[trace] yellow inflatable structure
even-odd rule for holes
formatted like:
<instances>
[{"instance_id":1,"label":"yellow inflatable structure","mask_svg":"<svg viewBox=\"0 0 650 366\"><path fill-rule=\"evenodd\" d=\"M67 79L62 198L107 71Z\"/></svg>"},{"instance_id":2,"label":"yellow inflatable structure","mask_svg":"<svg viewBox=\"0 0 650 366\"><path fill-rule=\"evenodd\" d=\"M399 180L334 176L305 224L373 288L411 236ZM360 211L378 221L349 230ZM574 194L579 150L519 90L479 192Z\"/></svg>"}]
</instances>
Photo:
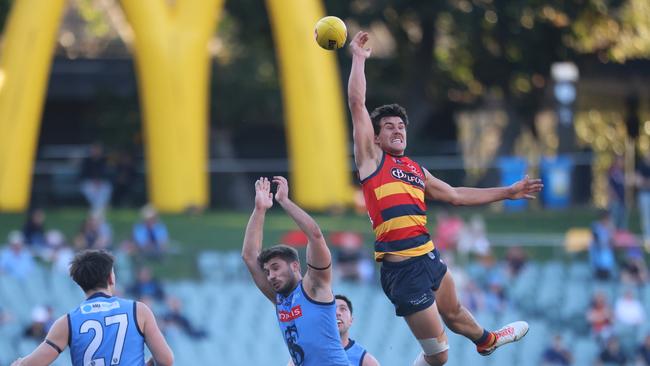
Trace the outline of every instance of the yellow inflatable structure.
<instances>
[{"instance_id":1,"label":"yellow inflatable structure","mask_svg":"<svg viewBox=\"0 0 650 366\"><path fill-rule=\"evenodd\" d=\"M19 211L24 209L28 204L31 191L32 171L46 89L57 32L66 0L21 0L15 1L6 23L0 60L0 211Z\"/></svg>"},{"instance_id":2,"label":"yellow inflatable structure","mask_svg":"<svg viewBox=\"0 0 650 366\"><path fill-rule=\"evenodd\" d=\"M135 35L135 57L143 115L146 150L148 191L152 202L162 211L178 212L190 207L205 207L209 204L208 173L208 114L210 67L208 43L214 32L223 7L223 0L187 0L171 2L164 0L120 0ZM324 13L320 0L268 0L267 4L271 18L282 80L293 195L297 202L311 209L323 209L348 204L353 201L344 107L342 102L341 87L334 54L320 49L313 39L313 26ZM53 50L65 0L15 0L6 25L0 60L0 211L20 211L25 209L29 200L34 155Z\"/></svg>"},{"instance_id":3,"label":"yellow inflatable structure","mask_svg":"<svg viewBox=\"0 0 650 366\"><path fill-rule=\"evenodd\" d=\"M325 13L319 0L267 0L281 75L286 127L289 147L290 169L295 199L306 207L320 210L339 205L350 204L353 196L350 171L344 108L337 65L334 53L320 48L314 40L314 25Z\"/></svg>"}]
</instances>

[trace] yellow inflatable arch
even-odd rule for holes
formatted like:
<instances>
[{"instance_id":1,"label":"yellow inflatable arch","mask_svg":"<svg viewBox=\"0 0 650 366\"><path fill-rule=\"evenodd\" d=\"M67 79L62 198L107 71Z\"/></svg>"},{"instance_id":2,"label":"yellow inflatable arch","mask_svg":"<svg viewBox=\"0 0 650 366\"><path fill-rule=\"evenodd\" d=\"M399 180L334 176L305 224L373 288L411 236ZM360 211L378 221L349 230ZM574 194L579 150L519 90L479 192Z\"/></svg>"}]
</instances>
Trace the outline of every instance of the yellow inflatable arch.
<instances>
[{"instance_id":1,"label":"yellow inflatable arch","mask_svg":"<svg viewBox=\"0 0 650 366\"><path fill-rule=\"evenodd\" d=\"M148 190L151 201L162 211L177 212L192 206L204 207L209 203L208 182L208 100L210 61L207 46L223 7L223 0L183 0L171 5L165 0L121 0L122 6L135 34L135 57L143 116L146 148ZM280 67L290 162L290 175L294 199L307 208L320 210L350 203L352 197L345 117L338 71L334 55L317 47L312 37L314 23L324 15L324 9L319 0L267 0ZM29 200L33 162L49 70L65 0L23 0L14 2L6 25L0 60L0 211L20 211L25 209Z\"/></svg>"}]
</instances>

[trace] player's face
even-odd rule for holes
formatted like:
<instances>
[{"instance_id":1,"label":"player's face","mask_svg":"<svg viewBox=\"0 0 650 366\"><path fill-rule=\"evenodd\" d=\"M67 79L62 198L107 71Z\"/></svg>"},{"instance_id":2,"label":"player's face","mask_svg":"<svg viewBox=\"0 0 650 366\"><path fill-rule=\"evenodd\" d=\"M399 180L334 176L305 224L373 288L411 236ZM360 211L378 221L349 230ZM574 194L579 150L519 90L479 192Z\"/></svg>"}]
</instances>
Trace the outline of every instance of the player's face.
<instances>
[{"instance_id":1,"label":"player's face","mask_svg":"<svg viewBox=\"0 0 650 366\"><path fill-rule=\"evenodd\" d=\"M375 142L379 145L382 150L395 155L402 155L406 147L406 139L407 135L406 126L400 117L394 116L388 116L382 118L380 121L380 129L379 133L375 138Z\"/></svg>"},{"instance_id":2,"label":"player's face","mask_svg":"<svg viewBox=\"0 0 650 366\"><path fill-rule=\"evenodd\" d=\"M349 331L353 320L352 315L346 302L340 299L336 299L336 316L338 329L340 334L344 334Z\"/></svg>"},{"instance_id":3,"label":"player's face","mask_svg":"<svg viewBox=\"0 0 650 366\"><path fill-rule=\"evenodd\" d=\"M273 258L264 264L264 271L271 286L276 293L287 294L295 288L297 281L296 269L298 266L298 262L293 262L289 263L281 258Z\"/></svg>"}]
</instances>

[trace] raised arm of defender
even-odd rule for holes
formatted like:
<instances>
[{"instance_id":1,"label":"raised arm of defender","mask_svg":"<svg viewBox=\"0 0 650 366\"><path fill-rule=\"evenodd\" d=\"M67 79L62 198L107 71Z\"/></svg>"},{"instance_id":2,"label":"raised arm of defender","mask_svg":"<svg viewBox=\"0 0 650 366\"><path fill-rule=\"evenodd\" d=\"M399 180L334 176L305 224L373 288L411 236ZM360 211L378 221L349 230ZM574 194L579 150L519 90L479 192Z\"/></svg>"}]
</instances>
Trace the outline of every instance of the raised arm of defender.
<instances>
[{"instance_id":1,"label":"raised arm of defender","mask_svg":"<svg viewBox=\"0 0 650 366\"><path fill-rule=\"evenodd\" d=\"M371 119L365 104L366 92L365 65L365 60L371 55L371 49L365 47L369 37L367 32L358 32L353 39L350 44L352 55L352 65L348 85L348 104L351 112L353 123L353 133L355 161L358 169L360 177L364 178L374 172L381 158L381 150L375 145L374 138L374 133Z\"/></svg>"},{"instance_id":2,"label":"raised arm of defender","mask_svg":"<svg viewBox=\"0 0 650 366\"><path fill-rule=\"evenodd\" d=\"M273 206L273 198L270 192L270 181L266 178L261 178L256 181L255 186L256 195L255 200L255 206L248 223L246 229L242 251L242 257L256 285L260 290L271 302L275 302L275 294L268 281L264 272L259 265L257 259L262 249L263 230L266 211Z\"/></svg>"},{"instance_id":3,"label":"raised arm of defender","mask_svg":"<svg viewBox=\"0 0 650 366\"><path fill-rule=\"evenodd\" d=\"M308 239L307 252L307 264L308 268L303 280L303 284L306 291L317 301L328 302L333 300L333 295L331 291L332 265L331 253L330 252L320 228L313 218L293 202L290 200L288 195L289 189L287 180L283 177L279 176L275 176L272 182L277 184L277 190L275 196L276 201L282 206L285 211L296 223L302 232L304 232Z\"/></svg>"}]
</instances>

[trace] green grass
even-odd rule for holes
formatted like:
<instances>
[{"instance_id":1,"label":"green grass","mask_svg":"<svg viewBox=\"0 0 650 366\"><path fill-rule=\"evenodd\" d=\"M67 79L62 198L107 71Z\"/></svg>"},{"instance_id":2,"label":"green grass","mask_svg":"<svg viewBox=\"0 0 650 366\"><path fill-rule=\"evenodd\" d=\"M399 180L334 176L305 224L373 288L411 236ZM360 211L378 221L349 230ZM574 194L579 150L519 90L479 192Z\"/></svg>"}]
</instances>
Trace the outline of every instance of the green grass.
<instances>
[{"instance_id":1,"label":"green grass","mask_svg":"<svg viewBox=\"0 0 650 366\"><path fill-rule=\"evenodd\" d=\"M162 276L195 276L195 255L202 250L240 250L249 212L211 211L200 215L162 215L162 219L167 225L171 236L181 248L181 252L160 263L153 263L156 272ZM532 209L526 212L516 213L501 212L492 208L473 209L459 208L454 211L466 219L475 214L481 214L485 219L488 232L493 233L563 233L571 227L588 227L596 216L595 210L588 208L574 208L560 211L540 210ZM352 230L363 233L370 244L373 239L370 224L366 215L345 214L338 216L317 214L315 217L325 233L333 231ZM46 228L51 229L60 229L70 240L78 232L87 211L77 208L47 209ZM291 219L278 209L273 209L267 216L264 241L266 246L277 243L285 232L297 228ZM112 210L107 217L113 228L114 244L118 244L129 237L132 225L139 219L137 210ZM5 238L10 230L22 228L25 216L21 214L0 214L0 243ZM630 218L629 223L633 232L639 233L638 217L635 212ZM435 225L435 208L430 210L428 226L432 232ZM531 254L540 253L545 248L531 248Z\"/></svg>"}]
</instances>

